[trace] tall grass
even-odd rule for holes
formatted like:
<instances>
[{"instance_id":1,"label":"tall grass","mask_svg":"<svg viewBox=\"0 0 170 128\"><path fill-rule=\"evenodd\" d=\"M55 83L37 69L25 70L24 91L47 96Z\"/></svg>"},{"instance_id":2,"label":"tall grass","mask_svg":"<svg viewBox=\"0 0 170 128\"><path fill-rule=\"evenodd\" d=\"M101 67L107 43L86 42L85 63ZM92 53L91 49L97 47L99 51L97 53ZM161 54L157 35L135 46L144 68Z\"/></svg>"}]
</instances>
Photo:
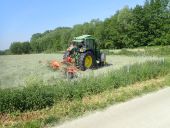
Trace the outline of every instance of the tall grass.
<instances>
[{"instance_id":1,"label":"tall grass","mask_svg":"<svg viewBox=\"0 0 170 128\"><path fill-rule=\"evenodd\" d=\"M146 50L146 54L149 55L154 55L161 56L165 56L170 55L170 46L159 46L161 47L157 47L153 48L155 47L151 48L153 47L148 47Z\"/></svg>"},{"instance_id":2,"label":"tall grass","mask_svg":"<svg viewBox=\"0 0 170 128\"><path fill-rule=\"evenodd\" d=\"M138 49L128 49L112 50L103 50L104 53L108 55L120 55L135 56L165 56L170 55L170 46L160 46L158 47L143 47L142 49L138 48L140 49L136 48Z\"/></svg>"},{"instance_id":3,"label":"tall grass","mask_svg":"<svg viewBox=\"0 0 170 128\"><path fill-rule=\"evenodd\" d=\"M36 85L23 87L22 89L0 89L0 112L3 113L8 113L18 111L22 111L20 112L31 110L36 110L51 106L65 100L70 101L77 99L82 99L83 97L93 95L111 89L129 85L139 81L147 80L153 78L155 78L159 76L163 76L169 72L169 64L168 62L158 61L151 61L153 62L148 62L140 64L136 64L129 67L126 66L120 69L115 71L111 71L107 74L100 75L96 77L92 76L88 78L84 78L76 81L60 81L54 85L52 86L48 85L44 85L43 83Z\"/></svg>"}]
</instances>

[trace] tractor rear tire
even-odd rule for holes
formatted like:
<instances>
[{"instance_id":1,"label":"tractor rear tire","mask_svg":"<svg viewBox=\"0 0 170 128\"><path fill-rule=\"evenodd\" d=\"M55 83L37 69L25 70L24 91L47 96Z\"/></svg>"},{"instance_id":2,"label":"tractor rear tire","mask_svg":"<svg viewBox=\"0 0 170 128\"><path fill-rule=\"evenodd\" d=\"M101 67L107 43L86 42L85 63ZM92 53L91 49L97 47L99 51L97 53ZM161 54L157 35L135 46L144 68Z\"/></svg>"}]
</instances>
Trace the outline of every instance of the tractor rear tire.
<instances>
[{"instance_id":1,"label":"tractor rear tire","mask_svg":"<svg viewBox=\"0 0 170 128\"><path fill-rule=\"evenodd\" d=\"M87 69L92 69L94 67L95 63L95 58L92 52L88 51L89 52L81 53L79 60L79 66L80 70L85 71Z\"/></svg>"}]
</instances>

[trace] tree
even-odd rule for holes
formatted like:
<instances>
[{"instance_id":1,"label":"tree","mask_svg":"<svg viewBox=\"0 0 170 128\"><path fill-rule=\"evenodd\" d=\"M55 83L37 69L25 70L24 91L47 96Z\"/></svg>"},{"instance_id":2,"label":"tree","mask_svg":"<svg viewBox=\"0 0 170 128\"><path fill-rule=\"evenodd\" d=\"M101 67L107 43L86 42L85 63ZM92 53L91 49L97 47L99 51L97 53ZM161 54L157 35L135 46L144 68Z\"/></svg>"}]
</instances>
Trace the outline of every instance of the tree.
<instances>
[{"instance_id":1,"label":"tree","mask_svg":"<svg viewBox=\"0 0 170 128\"><path fill-rule=\"evenodd\" d=\"M4 50L0 50L0 55L5 55L5 51Z\"/></svg>"},{"instance_id":2,"label":"tree","mask_svg":"<svg viewBox=\"0 0 170 128\"><path fill-rule=\"evenodd\" d=\"M22 54L22 44L19 42L14 42L10 45L10 49L11 53L16 54Z\"/></svg>"},{"instance_id":3,"label":"tree","mask_svg":"<svg viewBox=\"0 0 170 128\"><path fill-rule=\"evenodd\" d=\"M27 54L31 52L31 47L29 42L13 42L10 46L10 50L12 54Z\"/></svg>"},{"instance_id":4,"label":"tree","mask_svg":"<svg viewBox=\"0 0 170 128\"><path fill-rule=\"evenodd\" d=\"M22 45L21 49L22 47L22 53L27 54L29 54L31 51L31 47L29 42L23 42Z\"/></svg>"}]
</instances>

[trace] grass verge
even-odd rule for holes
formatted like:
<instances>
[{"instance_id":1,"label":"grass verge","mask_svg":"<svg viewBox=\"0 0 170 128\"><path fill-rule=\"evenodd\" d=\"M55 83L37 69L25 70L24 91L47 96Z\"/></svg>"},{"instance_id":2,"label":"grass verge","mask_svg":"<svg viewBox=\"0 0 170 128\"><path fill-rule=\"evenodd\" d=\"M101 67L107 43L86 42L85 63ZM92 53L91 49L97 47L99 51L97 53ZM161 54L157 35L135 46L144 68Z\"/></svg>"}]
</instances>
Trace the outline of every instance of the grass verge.
<instances>
[{"instance_id":1,"label":"grass verge","mask_svg":"<svg viewBox=\"0 0 170 128\"><path fill-rule=\"evenodd\" d=\"M117 89L108 90L98 94L84 97L80 100L67 101L63 101L59 103L54 105L52 108L39 111L33 112L35 116L37 114L39 118L31 119L26 121L22 120L21 120L12 126L14 128L19 128L17 127L24 128L33 128L48 127L52 126L52 124L60 123L66 120L77 117L89 112L107 107L110 105L115 104L126 101L135 97L138 96L142 95L146 93L155 91L160 89L166 87L169 78L169 74L165 77L160 77L158 78L136 83L132 85L129 85L125 87L121 87Z\"/></svg>"}]
</instances>

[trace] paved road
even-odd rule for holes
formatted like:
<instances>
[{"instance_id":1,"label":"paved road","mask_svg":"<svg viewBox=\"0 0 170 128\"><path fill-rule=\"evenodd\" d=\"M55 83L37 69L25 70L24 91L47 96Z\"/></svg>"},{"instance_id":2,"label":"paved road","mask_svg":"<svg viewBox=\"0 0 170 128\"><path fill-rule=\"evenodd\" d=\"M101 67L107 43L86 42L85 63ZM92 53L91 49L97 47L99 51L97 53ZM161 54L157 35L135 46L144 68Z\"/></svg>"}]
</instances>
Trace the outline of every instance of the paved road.
<instances>
[{"instance_id":1,"label":"paved road","mask_svg":"<svg viewBox=\"0 0 170 128\"><path fill-rule=\"evenodd\" d=\"M152 93L139 98L134 99L125 103L117 104L119 105L114 105L105 110L101 112L97 112L75 120L68 122L64 123L63 125L54 127L55 128L170 128L170 88L167 88L162 90L155 93Z\"/></svg>"}]
</instances>

